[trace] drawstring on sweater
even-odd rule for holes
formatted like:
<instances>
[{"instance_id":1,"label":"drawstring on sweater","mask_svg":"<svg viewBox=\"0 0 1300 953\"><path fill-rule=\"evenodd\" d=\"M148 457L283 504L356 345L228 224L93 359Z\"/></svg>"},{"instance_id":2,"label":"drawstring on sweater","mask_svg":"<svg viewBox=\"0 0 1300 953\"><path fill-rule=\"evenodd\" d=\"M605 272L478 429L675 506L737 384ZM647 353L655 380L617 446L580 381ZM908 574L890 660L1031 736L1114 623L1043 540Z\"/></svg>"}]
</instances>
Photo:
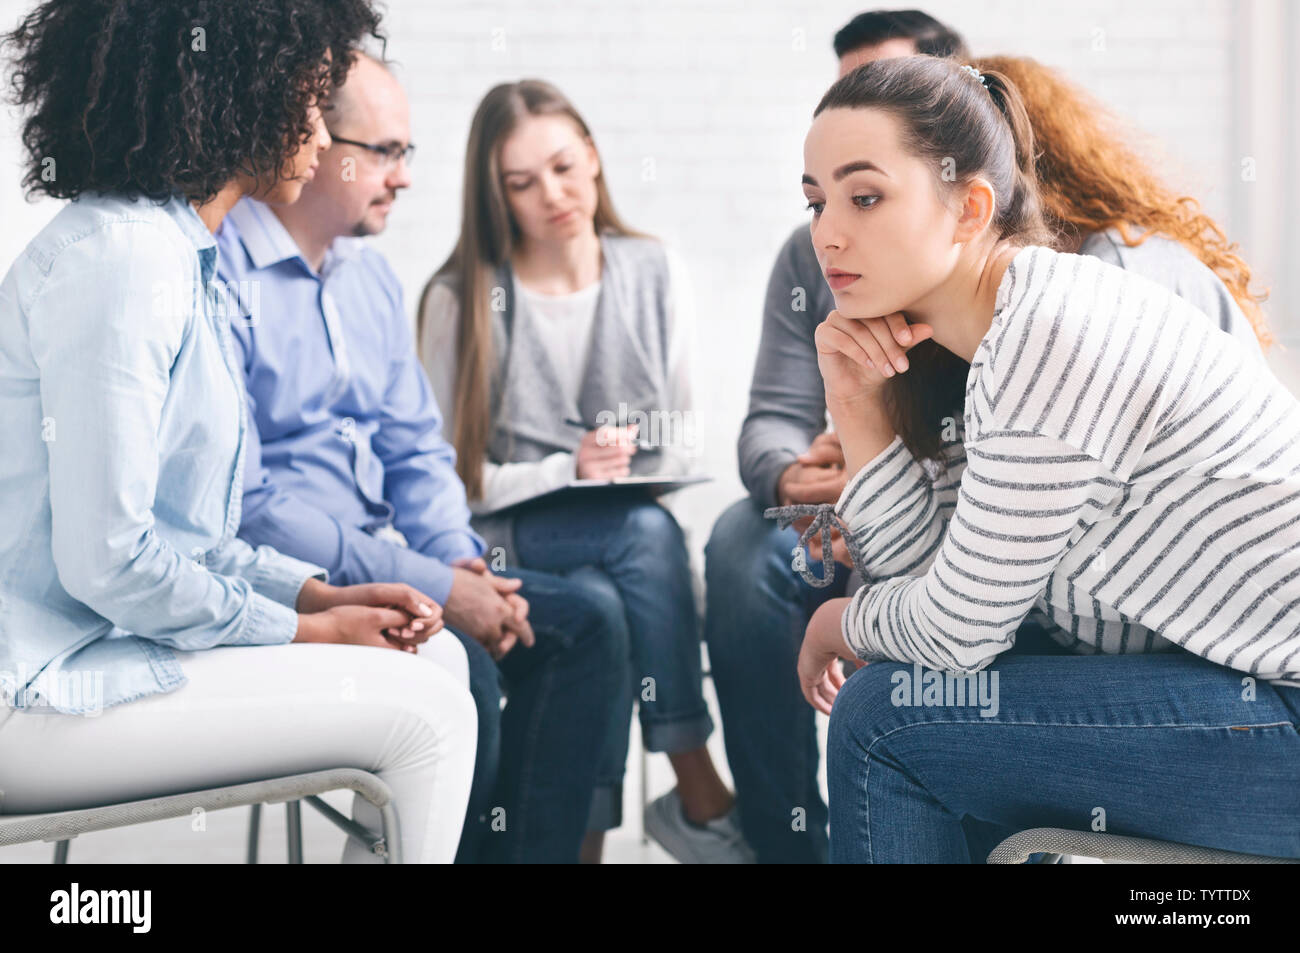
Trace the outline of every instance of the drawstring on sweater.
<instances>
[{"instance_id":1,"label":"drawstring on sweater","mask_svg":"<svg viewBox=\"0 0 1300 953\"><path fill-rule=\"evenodd\" d=\"M849 543L850 531L848 526L836 511L834 503L798 504L766 508L763 514L765 518L778 519L781 530L787 528L796 520L806 516L813 516L813 520L803 532L792 551L792 566L809 585L815 588L824 588L832 584L835 577L836 563L832 553L832 528L838 529L844 539L854 567L865 582L871 578L861 560L855 547ZM811 572L804 551L804 546L819 529L821 534L823 574L821 579Z\"/></svg>"}]
</instances>

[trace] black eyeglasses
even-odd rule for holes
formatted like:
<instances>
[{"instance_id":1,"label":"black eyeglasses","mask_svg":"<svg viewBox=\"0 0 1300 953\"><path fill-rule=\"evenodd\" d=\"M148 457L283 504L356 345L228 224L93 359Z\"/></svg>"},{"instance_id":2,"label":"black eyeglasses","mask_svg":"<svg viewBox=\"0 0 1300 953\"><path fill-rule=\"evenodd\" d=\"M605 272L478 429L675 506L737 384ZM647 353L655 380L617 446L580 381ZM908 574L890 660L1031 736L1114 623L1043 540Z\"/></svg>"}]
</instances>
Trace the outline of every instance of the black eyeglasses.
<instances>
[{"instance_id":1,"label":"black eyeglasses","mask_svg":"<svg viewBox=\"0 0 1300 953\"><path fill-rule=\"evenodd\" d=\"M388 145L377 145L358 141L336 136L331 134L331 141L353 145L364 149L382 157L388 167L396 166L403 159L408 165L412 164L415 147L412 143L402 147L396 144Z\"/></svg>"}]
</instances>

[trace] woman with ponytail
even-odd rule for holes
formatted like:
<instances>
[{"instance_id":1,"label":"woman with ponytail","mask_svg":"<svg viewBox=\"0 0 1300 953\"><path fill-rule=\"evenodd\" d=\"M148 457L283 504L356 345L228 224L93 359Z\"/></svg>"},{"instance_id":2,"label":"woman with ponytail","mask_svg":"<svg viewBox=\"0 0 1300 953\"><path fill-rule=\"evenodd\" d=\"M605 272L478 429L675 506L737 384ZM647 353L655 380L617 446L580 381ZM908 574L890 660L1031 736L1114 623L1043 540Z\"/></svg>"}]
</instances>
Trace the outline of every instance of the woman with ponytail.
<instances>
[{"instance_id":1,"label":"woman with ponytail","mask_svg":"<svg viewBox=\"0 0 1300 953\"><path fill-rule=\"evenodd\" d=\"M1195 197L1180 195L1165 185L1128 143L1118 119L1082 90L1051 69L1028 57L988 56L974 63L984 77L995 72L1014 83L1033 135L1034 168L1043 220L1052 236L1044 242L1056 250L1091 256L1156 281L1207 314L1218 326L1241 342L1251 357L1261 362L1275 340L1260 305L1267 295L1251 292L1252 271L1218 224L1203 211ZM927 434L910 422L962 417L967 362L928 339L908 353L908 362L922 374L896 374L883 384L883 394L905 443L920 457L938 457L944 442L939 425L932 425ZM812 556L821 559L819 541L815 536L809 540ZM837 533L835 550L848 562Z\"/></svg>"},{"instance_id":2,"label":"woman with ponytail","mask_svg":"<svg viewBox=\"0 0 1300 953\"><path fill-rule=\"evenodd\" d=\"M806 141L804 190L813 214L810 237L837 305L815 334L827 403L852 476L838 502L817 516L840 526L866 583L851 599L830 600L811 618L799 659L799 679L808 702L831 716L828 750L831 855L834 861L983 861L967 832L977 824L994 839L1031 826L1091 829L1102 807L1111 831L1275 856L1300 857L1300 812L1292 795L1300 776L1300 405L1236 337L1162 284L1089 256L1055 250L1036 176L1034 133L1021 96L1008 76L926 56L872 62L840 79L822 98ZM1064 652L1031 656L1013 651L1017 628L1035 614ZM961 362L908 361L921 344ZM913 379L907 393L884 386L899 375ZM838 659L861 663L845 681ZM1252 780L1206 786L1205 777Z\"/></svg>"}]
</instances>

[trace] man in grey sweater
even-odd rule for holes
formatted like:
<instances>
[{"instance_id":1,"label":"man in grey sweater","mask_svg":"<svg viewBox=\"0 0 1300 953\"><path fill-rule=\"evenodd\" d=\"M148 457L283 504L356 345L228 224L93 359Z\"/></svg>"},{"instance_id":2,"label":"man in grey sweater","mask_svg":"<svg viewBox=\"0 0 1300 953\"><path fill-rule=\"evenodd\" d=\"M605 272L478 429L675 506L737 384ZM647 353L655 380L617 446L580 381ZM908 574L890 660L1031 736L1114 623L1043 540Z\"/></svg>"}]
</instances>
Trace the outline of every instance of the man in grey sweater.
<instances>
[{"instance_id":1,"label":"man in grey sweater","mask_svg":"<svg viewBox=\"0 0 1300 953\"><path fill-rule=\"evenodd\" d=\"M750 496L727 509L715 525L706 548L707 602L705 632L743 831L760 862L825 862L827 854L827 809L818 788L819 751L812 710L801 697L796 674L797 657L808 617L823 601L846 594L848 568L837 568L833 585L821 589L809 586L791 569L791 552L806 521L784 530L762 515L767 506L837 502L848 477L837 437L829 432L814 339L815 329L836 306L815 255L807 225L796 228L779 253L767 290L760 346L752 381L749 410L739 440L740 473ZM920 11L873 11L857 16L835 35L840 76L874 59L917 54L968 56L963 41L954 31ZM852 563L837 533L834 543L836 561L847 567Z\"/></svg>"}]
</instances>

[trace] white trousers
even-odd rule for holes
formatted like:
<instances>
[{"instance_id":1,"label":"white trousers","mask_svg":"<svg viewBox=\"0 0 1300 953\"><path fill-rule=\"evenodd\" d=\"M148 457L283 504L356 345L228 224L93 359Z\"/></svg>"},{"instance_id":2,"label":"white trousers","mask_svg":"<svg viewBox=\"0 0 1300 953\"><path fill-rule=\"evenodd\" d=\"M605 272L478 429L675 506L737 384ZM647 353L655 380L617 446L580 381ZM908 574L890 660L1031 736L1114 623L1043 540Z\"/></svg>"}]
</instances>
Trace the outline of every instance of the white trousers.
<instances>
[{"instance_id":1,"label":"white trousers","mask_svg":"<svg viewBox=\"0 0 1300 953\"><path fill-rule=\"evenodd\" d=\"M378 647L305 643L270 646L230 646L176 654L188 681L178 689L109 707L94 717L0 707L0 814L20 814L67 810L339 767L361 768L377 775L392 788L404 862L451 862L455 855L468 801L476 750L477 714L468 687L468 664L463 645L448 631L434 634L415 655ZM354 798L353 819L378 831L380 813L358 795ZM349 838L343 862L381 862Z\"/></svg>"}]
</instances>

